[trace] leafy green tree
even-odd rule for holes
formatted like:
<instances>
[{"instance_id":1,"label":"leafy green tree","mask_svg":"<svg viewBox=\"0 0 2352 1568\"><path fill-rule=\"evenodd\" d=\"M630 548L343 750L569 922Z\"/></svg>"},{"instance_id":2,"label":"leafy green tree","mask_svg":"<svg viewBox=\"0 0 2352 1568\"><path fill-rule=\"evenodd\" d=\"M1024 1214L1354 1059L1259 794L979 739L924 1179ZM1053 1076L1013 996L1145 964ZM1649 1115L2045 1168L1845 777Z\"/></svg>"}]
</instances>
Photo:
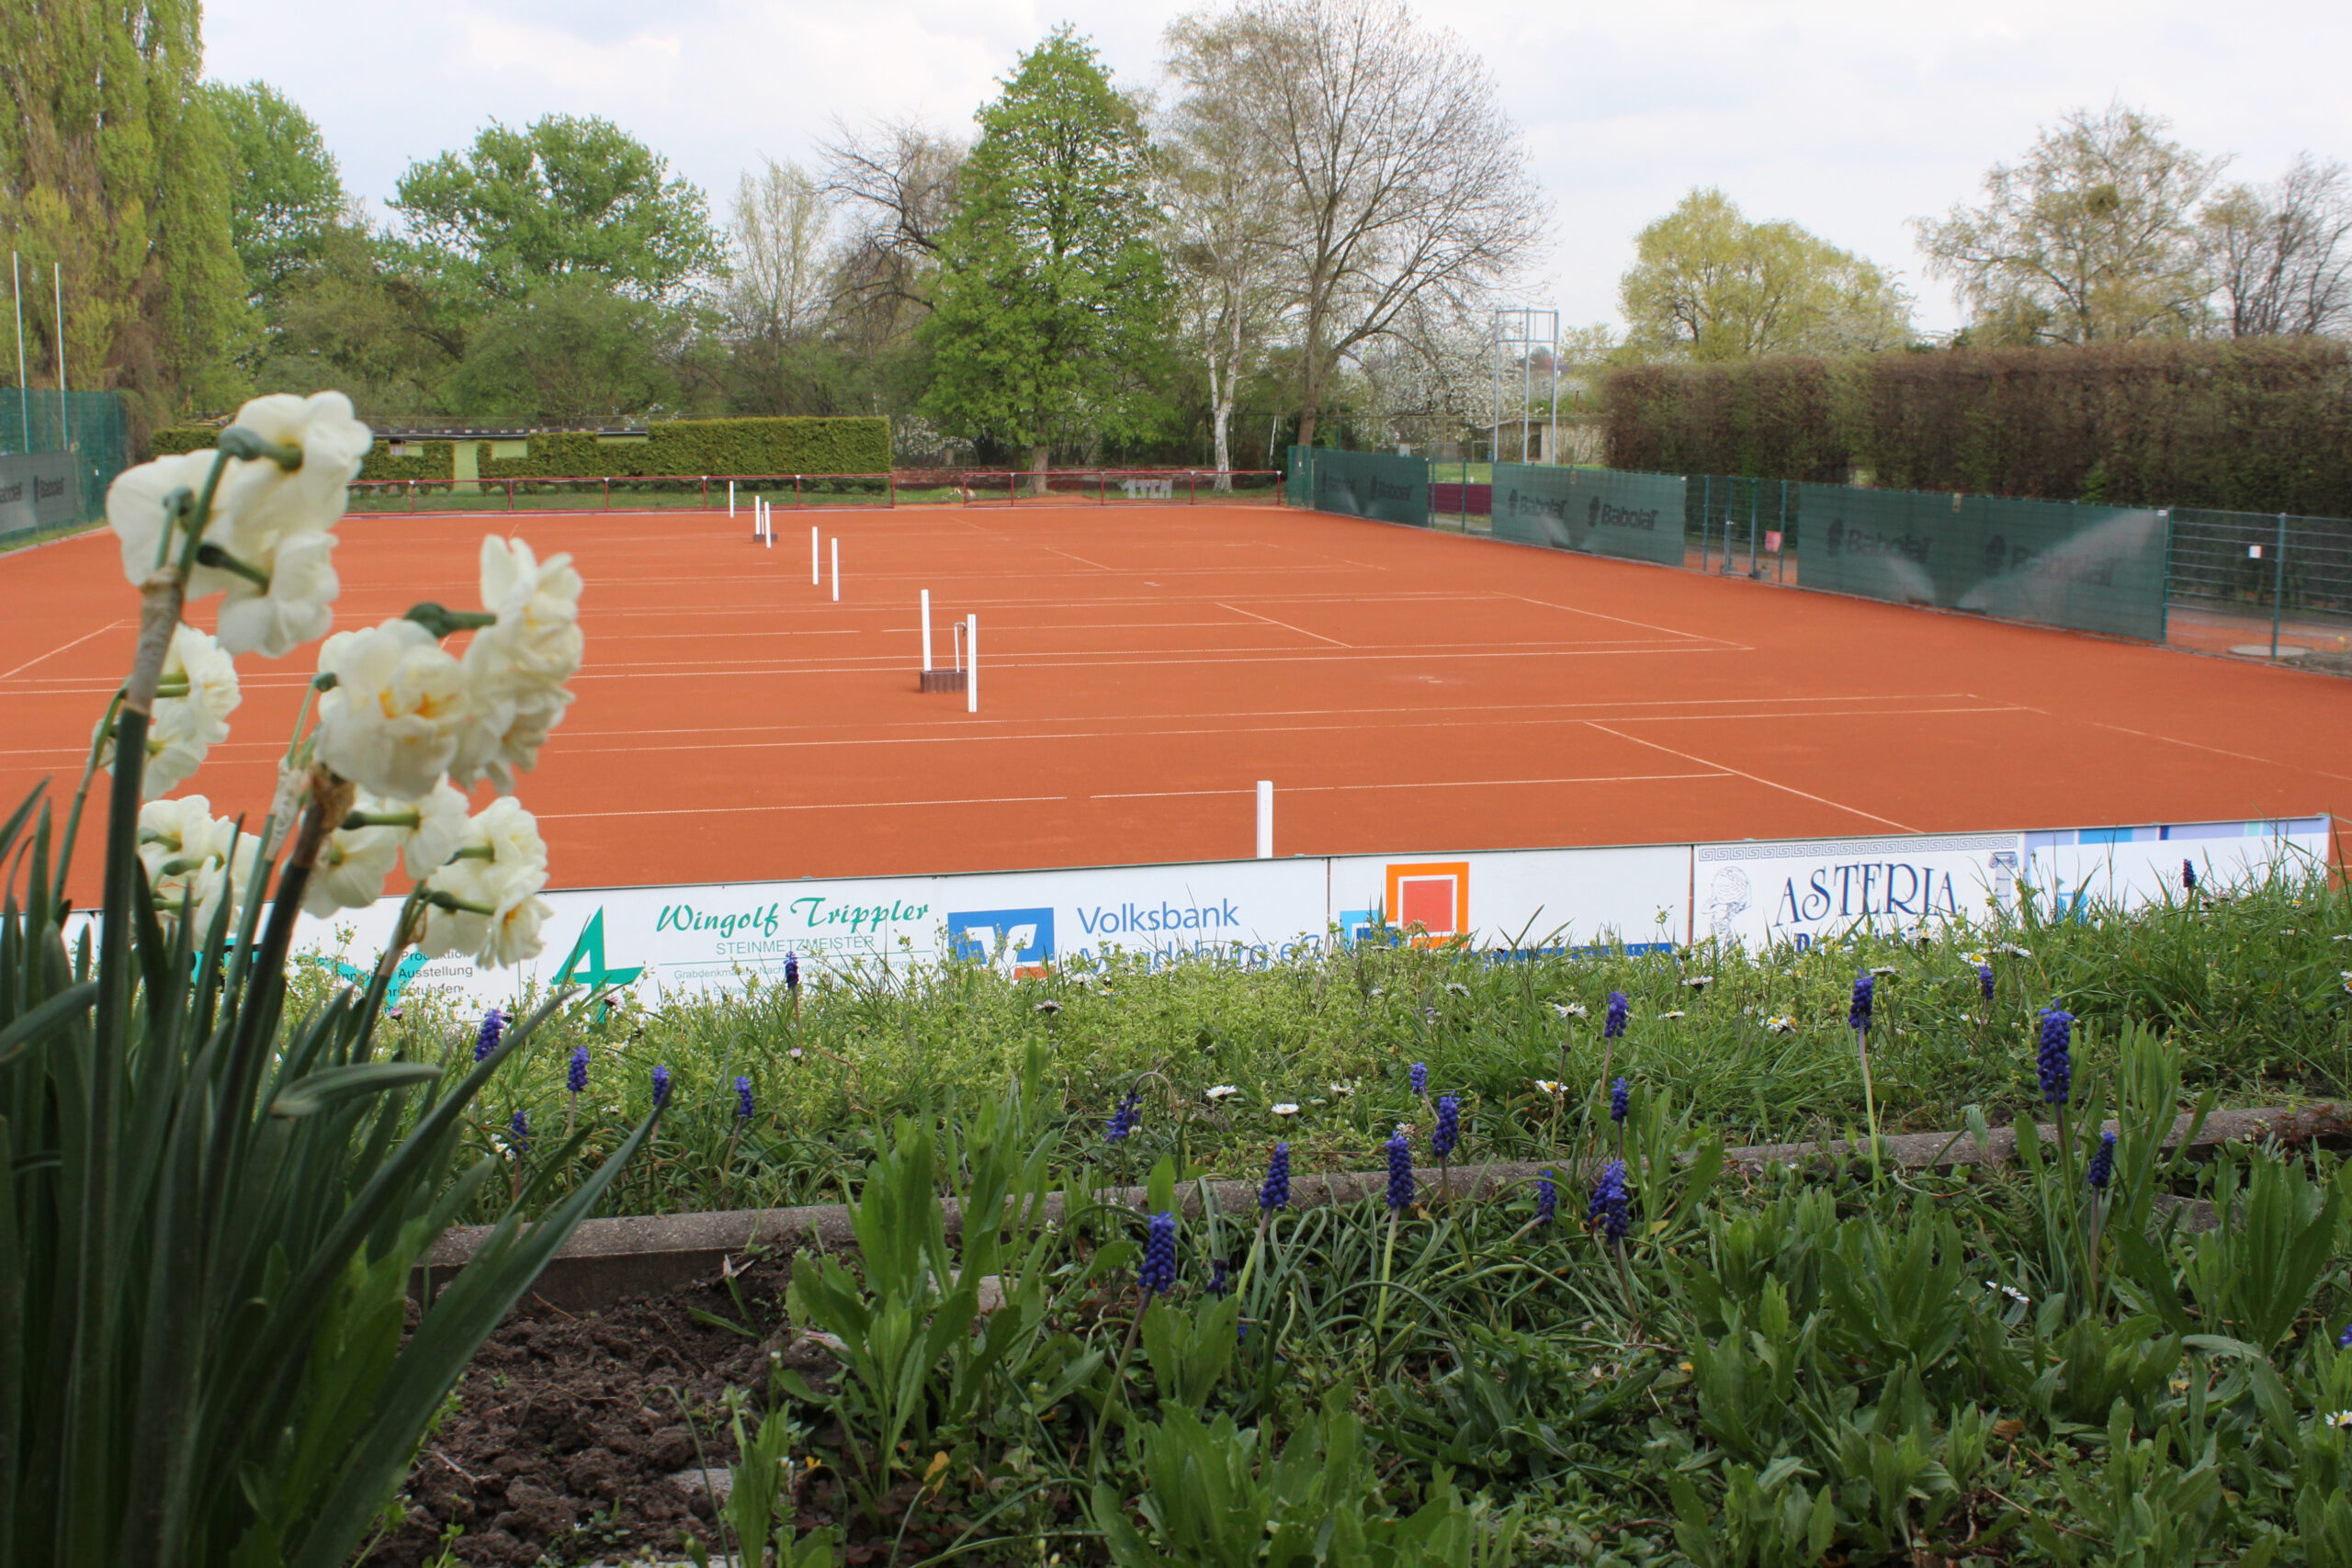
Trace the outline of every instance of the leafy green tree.
<instances>
[{"instance_id":1,"label":"leafy green tree","mask_svg":"<svg viewBox=\"0 0 2352 1568\"><path fill-rule=\"evenodd\" d=\"M312 262L285 277L271 300L269 329L253 372L257 391L310 391L325 385L345 389L361 408L375 413L421 413L440 408L442 391L466 346L465 321L451 303L396 264L398 254L387 242L355 226L336 226L321 236Z\"/></svg>"},{"instance_id":2,"label":"leafy green tree","mask_svg":"<svg viewBox=\"0 0 2352 1568\"><path fill-rule=\"evenodd\" d=\"M501 301L472 333L461 363L445 390L452 409L476 416L548 419L567 423L669 411L677 403L678 385L673 364L685 343L682 312L622 293L600 278L576 275L545 283L526 295Z\"/></svg>"},{"instance_id":3,"label":"leafy green tree","mask_svg":"<svg viewBox=\"0 0 2352 1568\"><path fill-rule=\"evenodd\" d=\"M192 0L10 0L0 11L0 233L43 282L62 264L67 305L62 336L69 385L115 387L135 395L152 420L165 417L192 402L219 407L238 390L229 358L241 321L242 270L231 239L225 152L220 129L200 94L200 7ZM35 365L58 363L59 333L51 311L30 310L25 323Z\"/></svg>"},{"instance_id":4,"label":"leafy green tree","mask_svg":"<svg viewBox=\"0 0 2352 1568\"><path fill-rule=\"evenodd\" d=\"M2201 251L2197 209L2225 166L2165 138L2168 121L2118 105L2099 113L2077 109L2041 134L2019 164L1995 165L1985 177L1983 206L1955 206L1945 219L1913 221L1932 273L1953 281L1957 297L1972 312L1971 340L1982 344L2093 343L2191 332L2200 327L2214 280Z\"/></svg>"},{"instance_id":5,"label":"leafy green tree","mask_svg":"<svg viewBox=\"0 0 2352 1568\"><path fill-rule=\"evenodd\" d=\"M1092 48L1063 26L1022 59L999 98L980 111L981 136L961 175L962 206L941 238L935 308L922 334L936 352L935 378L923 406L949 434L992 438L1027 450L1031 469L1043 474L1055 441L1123 436L1143 427L1151 413L1146 373L1162 354L1170 291L1160 256L1150 240L1159 221L1150 199L1147 140L1135 104L1113 87Z\"/></svg>"},{"instance_id":6,"label":"leafy green tree","mask_svg":"<svg viewBox=\"0 0 2352 1568\"><path fill-rule=\"evenodd\" d=\"M1910 335L1909 299L1881 268L1789 221L1750 222L1721 190L1695 188L1673 211L1647 226L1636 239L1637 260L1621 280L1621 305L1630 329L1623 353L1636 356L1724 360L1774 354L1864 352L1902 346Z\"/></svg>"},{"instance_id":7,"label":"leafy green tree","mask_svg":"<svg viewBox=\"0 0 2352 1568\"><path fill-rule=\"evenodd\" d=\"M232 239L243 264L250 296L266 305L293 272L320 261L332 232L345 221L348 201L336 164L318 127L302 109L267 84L257 81L241 85L206 84L202 96L220 126L226 144Z\"/></svg>"},{"instance_id":8,"label":"leafy green tree","mask_svg":"<svg viewBox=\"0 0 2352 1568\"><path fill-rule=\"evenodd\" d=\"M664 159L605 118L549 116L518 130L494 122L479 134L470 149L412 165L401 178L392 208L402 215L421 270L440 275L451 288L500 299L518 299L544 281L582 272L602 277L617 294L643 301L669 300L724 269L724 256L701 189L672 174Z\"/></svg>"}]
</instances>

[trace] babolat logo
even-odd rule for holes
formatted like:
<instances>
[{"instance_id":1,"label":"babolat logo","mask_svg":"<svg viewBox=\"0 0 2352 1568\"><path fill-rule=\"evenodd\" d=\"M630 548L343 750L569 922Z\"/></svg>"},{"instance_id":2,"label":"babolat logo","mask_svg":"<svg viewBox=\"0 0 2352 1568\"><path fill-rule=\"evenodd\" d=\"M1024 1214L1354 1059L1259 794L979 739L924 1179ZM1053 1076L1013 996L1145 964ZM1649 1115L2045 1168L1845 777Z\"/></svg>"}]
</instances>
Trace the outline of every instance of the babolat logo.
<instances>
[{"instance_id":1,"label":"babolat logo","mask_svg":"<svg viewBox=\"0 0 2352 1568\"><path fill-rule=\"evenodd\" d=\"M1829 554L1879 557L1900 556L1924 566L1933 550L1935 540L1908 534L1888 534L1848 526L1843 519L1832 518L1826 530L1825 544Z\"/></svg>"},{"instance_id":2,"label":"babolat logo","mask_svg":"<svg viewBox=\"0 0 2352 1568\"><path fill-rule=\"evenodd\" d=\"M34 498L36 502L59 498L63 495L65 489L65 480L62 479L47 479L35 476L33 480L34 490Z\"/></svg>"},{"instance_id":3,"label":"babolat logo","mask_svg":"<svg viewBox=\"0 0 2352 1568\"><path fill-rule=\"evenodd\" d=\"M982 964L1004 962L1016 968L1047 965L1055 955L1055 911L1048 908L951 912L946 917L951 957Z\"/></svg>"},{"instance_id":4,"label":"babolat logo","mask_svg":"<svg viewBox=\"0 0 2352 1568\"><path fill-rule=\"evenodd\" d=\"M2041 579L2064 582L2077 582L2111 588L2121 561L2114 555L2093 557L2037 551L2022 545L2011 546L2000 536L1994 536L1985 545L1984 570L1987 576L2008 572L2029 573Z\"/></svg>"},{"instance_id":5,"label":"babolat logo","mask_svg":"<svg viewBox=\"0 0 2352 1568\"><path fill-rule=\"evenodd\" d=\"M0 488L0 504L6 504L20 502L24 495L24 485L21 479Z\"/></svg>"},{"instance_id":6,"label":"babolat logo","mask_svg":"<svg viewBox=\"0 0 2352 1568\"><path fill-rule=\"evenodd\" d=\"M1627 528L1644 531L1655 531L1659 514L1657 509L1642 510L1612 506L1596 495L1589 502L1588 513L1589 526Z\"/></svg>"},{"instance_id":7,"label":"babolat logo","mask_svg":"<svg viewBox=\"0 0 2352 1568\"><path fill-rule=\"evenodd\" d=\"M1550 498L1518 491L1515 488L1507 492L1506 512L1512 516L1544 515L1564 522L1568 500L1565 497Z\"/></svg>"}]
</instances>

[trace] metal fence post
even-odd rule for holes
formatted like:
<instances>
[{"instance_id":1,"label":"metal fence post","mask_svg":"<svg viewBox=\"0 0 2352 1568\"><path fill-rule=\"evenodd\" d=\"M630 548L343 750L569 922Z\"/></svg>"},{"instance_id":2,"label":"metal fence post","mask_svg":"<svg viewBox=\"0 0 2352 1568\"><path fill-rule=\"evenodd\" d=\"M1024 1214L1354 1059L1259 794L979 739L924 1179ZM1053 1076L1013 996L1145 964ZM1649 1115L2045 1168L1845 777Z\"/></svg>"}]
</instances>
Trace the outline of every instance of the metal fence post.
<instances>
[{"instance_id":1,"label":"metal fence post","mask_svg":"<svg viewBox=\"0 0 2352 1568\"><path fill-rule=\"evenodd\" d=\"M2270 657L2274 661L2278 659L2283 607L2284 572L2287 540L2287 513L2278 513L2274 563L2273 623L2270 644Z\"/></svg>"}]
</instances>

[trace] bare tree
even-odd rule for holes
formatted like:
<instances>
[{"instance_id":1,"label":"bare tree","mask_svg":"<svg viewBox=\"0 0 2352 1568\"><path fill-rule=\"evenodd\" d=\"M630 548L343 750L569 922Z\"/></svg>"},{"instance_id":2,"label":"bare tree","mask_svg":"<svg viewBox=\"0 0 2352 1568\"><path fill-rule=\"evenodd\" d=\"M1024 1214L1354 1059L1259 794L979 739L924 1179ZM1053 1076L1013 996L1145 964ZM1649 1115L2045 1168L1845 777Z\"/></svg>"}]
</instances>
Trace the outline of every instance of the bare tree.
<instances>
[{"instance_id":1,"label":"bare tree","mask_svg":"<svg viewBox=\"0 0 2352 1568\"><path fill-rule=\"evenodd\" d=\"M920 283L935 267L940 236L956 210L958 180L968 149L916 120L876 122L859 133L836 121L833 140L820 145L823 192L840 205L847 221L848 257L843 275L857 295L922 307L928 304Z\"/></svg>"},{"instance_id":2,"label":"bare tree","mask_svg":"<svg viewBox=\"0 0 2352 1568\"><path fill-rule=\"evenodd\" d=\"M1243 0L1235 10L1182 23L1234 79L1222 100L1250 119L1289 186L1291 207L1281 244L1284 288L1302 354L1298 441L1311 444L1328 387L1343 354L1392 331L1405 311L1422 303L1468 306L1507 277L1534 250L1545 228L1520 133L1498 107L1492 73L1452 33L1421 27L1401 0Z\"/></svg>"},{"instance_id":3,"label":"bare tree","mask_svg":"<svg viewBox=\"0 0 2352 1568\"><path fill-rule=\"evenodd\" d=\"M1219 490L1231 488L1230 426L1240 383L1261 360L1282 314L1281 262L1286 211L1287 185L1260 121L1235 97L1247 79L1233 68L1228 39L1187 18L1170 28L1168 70L1180 93L1160 128L1156 155L1159 194L1169 228L1162 246L1176 285L1179 317L1206 371Z\"/></svg>"},{"instance_id":4,"label":"bare tree","mask_svg":"<svg viewBox=\"0 0 2352 1568\"><path fill-rule=\"evenodd\" d=\"M2197 209L2227 161L2202 156L2165 138L2168 121L2115 105L2100 113L2076 109L2041 134L2018 165L1996 164L1984 180L1987 201L1981 207L1956 206L1944 220L1913 221L1932 273L1951 279L1987 335L1997 340L2077 344L2198 330L2212 284L2199 244Z\"/></svg>"},{"instance_id":5,"label":"bare tree","mask_svg":"<svg viewBox=\"0 0 2352 1568\"><path fill-rule=\"evenodd\" d=\"M790 382L794 346L817 335L824 321L831 280L830 214L817 182L797 164L766 158L761 170L742 174L733 205L729 234L734 256L723 302L739 353L759 385L761 403L771 412L788 412L794 401Z\"/></svg>"},{"instance_id":6,"label":"bare tree","mask_svg":"<svg viewBox=\"0 0 2352 1568\"><path fill-rule=\"evenodd\" d=\"M2352 329L2352 177L2341 163L2320 164L2304 152L2276 183L2263 188L2243 184L2225 190L2203 209L2201 222L2226 329L2231 336L2309 335Z\"/></svg>"}]
</instances>

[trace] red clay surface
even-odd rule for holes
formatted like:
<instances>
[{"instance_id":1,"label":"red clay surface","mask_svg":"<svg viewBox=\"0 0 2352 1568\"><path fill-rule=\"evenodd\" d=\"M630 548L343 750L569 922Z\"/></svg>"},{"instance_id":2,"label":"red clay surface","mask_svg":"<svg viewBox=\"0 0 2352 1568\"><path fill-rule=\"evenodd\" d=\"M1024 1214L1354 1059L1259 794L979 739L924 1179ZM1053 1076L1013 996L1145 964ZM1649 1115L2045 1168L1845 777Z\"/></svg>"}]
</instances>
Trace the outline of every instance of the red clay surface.
<instances>
[{"instance_id":1,"label":"red clay surface","mask_svg":"<svg viewBox=\"0 0 2352 1568\"><path fill-rule=\"evenodd\" d=\"M341 525L339 626L370 623L424 599L471 604L480 536L513 525L542 553L571 550L588 581L578 700L521 792L550 842L556 886L581 886L1040 867L1247 856L1253 848L1253 781L1275 781L1277 852L1328 854L2176 821L2352 811L2352 681L1478 539L1263 507L1047 507L781 513L773 550L721 513L353 516ZM0 798L13 801L44 773L70 791L91 726L128 660L135 604L103 534L0 558ZM274 663L248 658L234 734L190 785L221 809L259 813L315 649ZM932 589L939 663L948 662L950 619L979 615L981 712L918 690L917 592ZM842 538L842 602L808 584L808 527Z\"/></svg>"}]
</instances>

